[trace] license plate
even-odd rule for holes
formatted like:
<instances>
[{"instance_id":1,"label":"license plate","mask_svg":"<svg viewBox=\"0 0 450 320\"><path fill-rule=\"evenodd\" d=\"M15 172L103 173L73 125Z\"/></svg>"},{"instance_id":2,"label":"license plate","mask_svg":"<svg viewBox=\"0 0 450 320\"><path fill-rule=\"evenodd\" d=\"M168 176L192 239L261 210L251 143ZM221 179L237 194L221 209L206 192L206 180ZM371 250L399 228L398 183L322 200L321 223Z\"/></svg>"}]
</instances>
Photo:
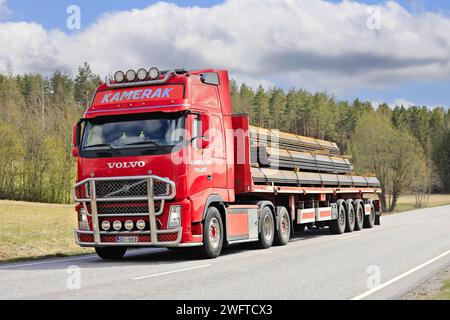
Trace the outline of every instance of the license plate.
<instances>
[{"instance_id":1,"label":"license plate","mask_svg":"<svg viewBox=\"0 0 450 320\"><path fill-rule=\"evenodd\" d=\"M119 243L137 243L139 242L139 238L136 236L119 236L116 238L116 242Z\"/></svg>"}]
</instances>

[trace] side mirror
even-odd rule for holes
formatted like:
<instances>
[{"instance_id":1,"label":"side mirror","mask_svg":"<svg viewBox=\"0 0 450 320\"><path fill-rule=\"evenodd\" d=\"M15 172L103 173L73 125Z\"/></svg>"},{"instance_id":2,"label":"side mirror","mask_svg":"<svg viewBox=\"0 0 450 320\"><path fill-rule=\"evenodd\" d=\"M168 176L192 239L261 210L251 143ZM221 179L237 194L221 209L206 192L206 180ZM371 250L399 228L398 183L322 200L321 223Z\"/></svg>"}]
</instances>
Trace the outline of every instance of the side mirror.
<instances>
[{"instance_id":1,"label":"side mirror","mask_svg":"<svg viewBox=\"0 0 450 320\"><path fill-rule=\"evenodd\" d=\"M73 147L72 151L72 155L76 158L79 157L79 150L78 146L74 146L76 147Z\"/></svg>"},{"instance_id":2,"label":"side mirror","mask_svg":"<svg viewBox=\"0 0 450 320\"><path fill-rule=\"evenodd\" d=\"M74 157L78 157L79 155L80 134L81 130L81 122L78 122L73 128L73 146L72 153Z\"/></svg>"},{"instance_id":3,"label":"side mirror","mask_svg":"<svg viewBox=\"0 0 450 320\"><path fill-rule=\"evenodd\" d=\"M205 149L209 147L210 143L210 139L207 137L203 137L198 139L197 140L197 148L200 149Z\"/></svg>"},{"instance_id":4,"label":"side mirror","mask_svg":"<svg viewBox=\"0 0 450 320\"><path fill-rule=\"evenodd\" d=\"M81 122L78 122L73 128L73 145L75 146L79 146L80 135L81 127Z\"/></svg>"}]
</instances>

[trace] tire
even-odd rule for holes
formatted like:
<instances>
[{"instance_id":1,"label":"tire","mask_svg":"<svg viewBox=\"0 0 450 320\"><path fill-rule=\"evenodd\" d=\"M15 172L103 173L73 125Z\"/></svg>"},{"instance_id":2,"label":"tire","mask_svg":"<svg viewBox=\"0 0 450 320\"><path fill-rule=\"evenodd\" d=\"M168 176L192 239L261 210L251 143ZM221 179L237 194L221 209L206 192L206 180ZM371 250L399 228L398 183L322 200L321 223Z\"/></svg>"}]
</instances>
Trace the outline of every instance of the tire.
<instances>
[{"instance_id":1,"label":"tire","mask_svg":"<svg viewBox=\"0 0 450 320\"><path fill-rule=\"evenodd\" d=\"M128 248L124 247L96 247L95 250L98 256L103 259L106 260L119 260L123 258Z\"/></svg>"},{"instance_id":2,"label":"tire","mask_svg":"<svg viewBox=\"0 0 450 320\"><path fill-rule=\"evenodd\" d=\"M375 208L373 204L371 204L371 214L368 216L365 215L364 218L364 228L368 229L372 229L374 227L376 219L376 215Z\"/></svg>"},{"instance_id":3,"label":"tire","mask_svg":"<svg viewBox=\"0 0 450 320\"><path fill-rule=\"evenodd\" d=\"M351 202L347 202L346 205L346 225L345 232L350 233L354 231L355 229L355 224L356 216L354 208Z\"/></svg>"},{"instance_id":4,"label":"tire","mask_svg":"<svg viewBox=\"0 0 450 320\"><path fill-rule=\"evenodd\" d=\"M203 227L203 246L198 249L198 254L201 258L208 259L215 259L221 254L223 246L224 236L224 231L223 222L220 213L218 209L214 207L210 207L207 212Z\"/></svg>"},{"instance_id":5,"label":"tire","mask_svg":"<svg viewBox=\"0 0 450 320\"><path fill-rule=\"evenodd\" d=\"M355 218L356 216L355 223L355 231L361 231L364 227L364 211L363 207L359 201L355 207Z\"/></svg>"},{"instance_id":6,"label":"tire","mask_svg":"<svg viewBox=\"0 0 450 320\"><path fill-rule=\"evenodd\" d=\"M263 249L267 249L272 247L274 241L275 227L274 218L272 210L266 205L262 210L260 217L260 233L259 237L258 248Z\"/></svg>"},{"instance_id":7,"label":"tire","mask_svg":"<svg viewBox=\"0 0 450 320\"><path fill-rule=\"evenodd\" d=\"M283 246L287 245L290 239L291 233L291 224L289 214L286 208L284 208L284 207L280 209L279 213L277 230L276 230L274 242L276 246Z\"/></svg>"},{"instance_id":8,"label":"tire","mask_svg":"<svg viewBox=\"0 0 450 320\"><path fill-rule=\"evenodd\" d=\"M331 221L329 225L330 231L333 234L342 234L345 232L346 224L346 211L344 206L340 205L338 208L338 219L336 220Z\"/></svg>"}]
</instances>

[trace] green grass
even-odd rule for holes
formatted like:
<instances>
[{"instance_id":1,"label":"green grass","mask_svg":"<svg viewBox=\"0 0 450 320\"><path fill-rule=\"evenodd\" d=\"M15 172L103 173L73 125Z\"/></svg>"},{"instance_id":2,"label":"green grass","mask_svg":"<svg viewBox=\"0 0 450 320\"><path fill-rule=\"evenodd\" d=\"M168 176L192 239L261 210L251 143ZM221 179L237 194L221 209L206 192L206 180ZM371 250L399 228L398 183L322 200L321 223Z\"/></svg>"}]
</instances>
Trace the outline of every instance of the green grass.
<instances>
[{"instance_id":1,"label":"green grass","mask_svg":"<svg viewBox=\"0 0 450 320\"><path fill-rule=\"evenodd\" d=\"M395 213L398 213L417 209L415 204L415 196L413 195L404 195L399 198L397 206ZM427 208L428 207L435 207L439 206L450 205L450 195L441 195L437 194L435 195L430 195L430 197Z\"/></svg>"},{"instance_id":2,"label":"green grass","mask_svg":"<svg viewBox=\"0 0 450 320\"><path fill-rule=\"evenodd\" d=\"M427 300L450 300L450 278L442 287L440 292L436 294L431 295L426 297Z\"/></svg>"},{"instance_id":3,"label":"green grass","mask_svg":"<svg viewBox=\"0 0 450 320\"><path fill-rule=\"evenodd\" d=\"M44 257L73 255L87 253L92 253L91 249L82 249L75 244L74 235L73 231L76 226L76 214L73 205L63 205L32 203L9 201L0 201L0 262L5 262L18 261L28 259L35 259Z\"/></svg>"}]
</instances>

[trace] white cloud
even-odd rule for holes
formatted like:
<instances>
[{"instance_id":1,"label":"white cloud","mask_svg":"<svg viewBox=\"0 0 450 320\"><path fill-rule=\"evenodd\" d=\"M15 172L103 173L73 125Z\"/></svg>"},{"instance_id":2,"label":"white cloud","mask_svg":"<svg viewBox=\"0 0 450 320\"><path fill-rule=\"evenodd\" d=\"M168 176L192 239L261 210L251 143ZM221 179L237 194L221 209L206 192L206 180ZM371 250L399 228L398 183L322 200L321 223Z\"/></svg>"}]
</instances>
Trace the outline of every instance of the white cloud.
<instances>
[{"instance_id":1,"label":"white cloud","mask_svg":"<svg viewBox=\"0 0 450 320\"><path fill-rule=\"evenodd\" d=\"M4 69L8 59L12 62L15 73L35 71L48 72L58 68L72 73L83 61L88 61L97 73L106 74L117 69L156 65L165 68L186 66L187 68L212 67L229 69L234 77L252 84L263 82L267 85L281 82L286 86L300 86L312 90L326 90L338 93L361 87L373 87L380 88L412 79L433 80L445 78L450 74L450 18L436 13L426 12L413 15L394 2L388 2L381 6L381 30L371 30L367 28L368 6L354 1L346 1L336 4L321 0L230 0L210 8L186 7L160 2L144 9L110 13L102 16L95 24L75 35L70 35L58 30L49 31L35 23L0 23L0 69Z\"/></svg>"},{"instance_id":2,"label":"white cloud","mask_svg":"<svg viewBox=\"0 0 450 320\"><path fill-rule=\"evenodd\" d=\"M7 4L7 1L5 0L0 0L0 21L11 14L13 12L8 8Z\"/></svg>"},{"instance_id":3,"label":"white cloud","mask_svg":"<svg viewBox=\"0 0 450 320\"><path fill-rule=\"evenodd\" d=\"M406 108L408 108L412 106L417 106L417 104L415 103L402 98L400 98L393 101L395 102L389 105L393 108L395 108L397 106L402 106Z\"/></svg>"}]
</instances>

